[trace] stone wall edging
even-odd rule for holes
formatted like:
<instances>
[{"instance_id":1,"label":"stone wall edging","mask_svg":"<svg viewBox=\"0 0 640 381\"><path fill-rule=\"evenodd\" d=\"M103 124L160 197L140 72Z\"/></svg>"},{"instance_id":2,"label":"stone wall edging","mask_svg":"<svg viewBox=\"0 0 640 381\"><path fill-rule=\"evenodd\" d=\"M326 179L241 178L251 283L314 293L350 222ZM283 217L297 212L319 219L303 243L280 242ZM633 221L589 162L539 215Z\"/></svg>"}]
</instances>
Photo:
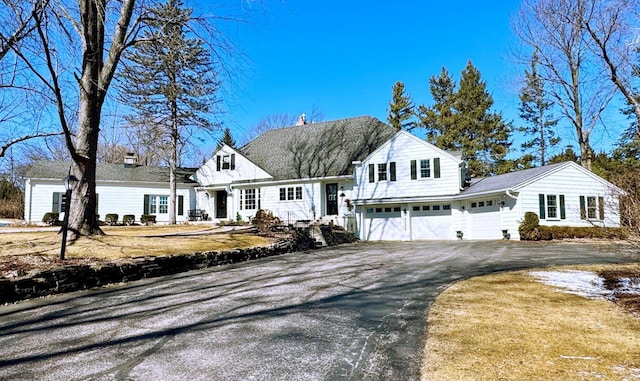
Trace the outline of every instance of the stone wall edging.
<instances>
[{"instance_id":1,"label":"stone wall edging","mask_svg":"<svg viewBox=\"0 0 640 381\"><path fill-rule=\"evenodd\" d=\"M193 254L184 254L134 258L131 262L120 264L108 263L93 267L88 265L68 266L39 272L30 276L17 279L0 278L0 304L9 303L32 298L99 287L109 284L133 281L142 279L174 274L191 270L224 265L293 252L309 250L315 248L315 241L310 235L308 230L300 230L294 232L290 238L280 240L267 246L223 251L198 252Z\"/></svg>"}]
</instances>

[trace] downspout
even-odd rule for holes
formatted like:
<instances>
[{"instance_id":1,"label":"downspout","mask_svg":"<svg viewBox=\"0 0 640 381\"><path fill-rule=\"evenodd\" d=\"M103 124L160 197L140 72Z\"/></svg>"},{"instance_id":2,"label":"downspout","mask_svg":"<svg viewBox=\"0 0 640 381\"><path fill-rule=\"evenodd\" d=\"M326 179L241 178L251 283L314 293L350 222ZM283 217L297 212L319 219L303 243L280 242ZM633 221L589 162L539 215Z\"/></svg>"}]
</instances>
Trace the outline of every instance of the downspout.
<instances>
[{"instance_id":1,"label":"downspout","mask_svg":"<svg viewBox=\"0 0 640 381\"><path fill-rule=\"evenodd\" d=\"M506 195L511 198L515 200L517 200L517 196L515 196L511 194L509 189L508 188L505 192Z\"/></svg>"}]
</instances>

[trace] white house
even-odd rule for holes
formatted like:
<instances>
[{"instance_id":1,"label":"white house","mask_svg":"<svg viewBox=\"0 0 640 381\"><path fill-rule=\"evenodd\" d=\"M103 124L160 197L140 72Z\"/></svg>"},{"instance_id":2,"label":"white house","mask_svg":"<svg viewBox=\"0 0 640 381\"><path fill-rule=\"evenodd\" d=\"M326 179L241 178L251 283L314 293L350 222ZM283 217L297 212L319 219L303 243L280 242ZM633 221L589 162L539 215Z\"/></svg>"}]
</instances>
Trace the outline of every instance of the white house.
<instances>
[{"instance_id":1,"label":"white house","mask_svg":"<svg viewBox=\"0 0 640 381\"><path fill-rule=\"evenodd\" d=\"M178 216L188 220L188 210L202 209L215 221L249 219L259 210L268 210L285 222L320 220L346 226L356 232L362 240L431 240L519 238L517 229L526 211L532 211L540 216L541 224L580 226L619 226L617 195L621 190L575 163L568 162L468 181L465 163L459 155L445 151L405 131L398 131L374 118L359 117L271 130L238 149L223 145L201 168L183 171L180 177ZM97 176L98 210L101 216L111 213L140 215L144 213L156 214L158 222L167 221L168 172L166 168L110 164L98 166ZM25 220L37 223L46 212L57 210L56 198L63 191L61 179L69 168L67 163L38 163L28 175L26 185Z\"/></svg>"}]
</instances>

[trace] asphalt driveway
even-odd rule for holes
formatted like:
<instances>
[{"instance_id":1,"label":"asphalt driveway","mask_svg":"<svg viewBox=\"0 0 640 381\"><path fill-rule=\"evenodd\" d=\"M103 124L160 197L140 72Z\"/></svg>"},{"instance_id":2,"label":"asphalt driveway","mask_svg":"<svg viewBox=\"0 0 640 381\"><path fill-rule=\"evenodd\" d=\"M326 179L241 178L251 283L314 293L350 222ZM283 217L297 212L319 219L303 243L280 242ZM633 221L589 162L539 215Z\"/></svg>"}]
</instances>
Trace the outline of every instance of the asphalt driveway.
<instances>
[{"instance_id":1,"label":"asphalt driveway","mask_svg":"<svg viewBox=\"0 0 640 381\"><path fill-rule=\"evenodd\" d=\"M566 243L529 244L511 241L476 242L470 241L447 242L359 243L304 253L295 253L227 266L141 281L97 290L34 300L0 307L0 379L15 380L309 380L414 380L418 378L424 340L428 308L439 293L450 284L464 278L499 271L567 264L622 262L621 247Z\"/></svg>"}]
</instances>

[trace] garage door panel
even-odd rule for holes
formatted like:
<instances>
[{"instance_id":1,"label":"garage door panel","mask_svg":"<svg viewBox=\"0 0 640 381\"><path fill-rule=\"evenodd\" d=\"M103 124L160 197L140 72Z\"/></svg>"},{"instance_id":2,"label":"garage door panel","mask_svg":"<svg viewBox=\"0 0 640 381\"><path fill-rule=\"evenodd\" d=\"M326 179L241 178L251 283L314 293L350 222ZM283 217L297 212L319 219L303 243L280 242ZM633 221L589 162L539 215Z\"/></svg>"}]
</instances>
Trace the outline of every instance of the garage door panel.
<instances>
[{"instance_id":1,"label":"garage door panel","mask_svg":"<svg viewBox=\"0 0 640 381\"><path fill-rule=\"evenodd\" d=\"M496 206L481 208L471 209L469 215L469 233L464 235L467 236L471 239L498 239L502 237L501 228L501 215L500 208Z\"/></svg>"},{"instance_id":2,"label":"garage door panel","mask_svg":"<svg viewBox=\"0 0 640 381\"><path fill-rule=\"evenodd\" d=\"M401 215L400 212L394 212L386 213L371 213L367 215L364 222L365 226L363 227L365 234L364 236L365 240L370 240L374 241L381 240L401 240L403 232Z\"/></svg>"}]
</instances>

